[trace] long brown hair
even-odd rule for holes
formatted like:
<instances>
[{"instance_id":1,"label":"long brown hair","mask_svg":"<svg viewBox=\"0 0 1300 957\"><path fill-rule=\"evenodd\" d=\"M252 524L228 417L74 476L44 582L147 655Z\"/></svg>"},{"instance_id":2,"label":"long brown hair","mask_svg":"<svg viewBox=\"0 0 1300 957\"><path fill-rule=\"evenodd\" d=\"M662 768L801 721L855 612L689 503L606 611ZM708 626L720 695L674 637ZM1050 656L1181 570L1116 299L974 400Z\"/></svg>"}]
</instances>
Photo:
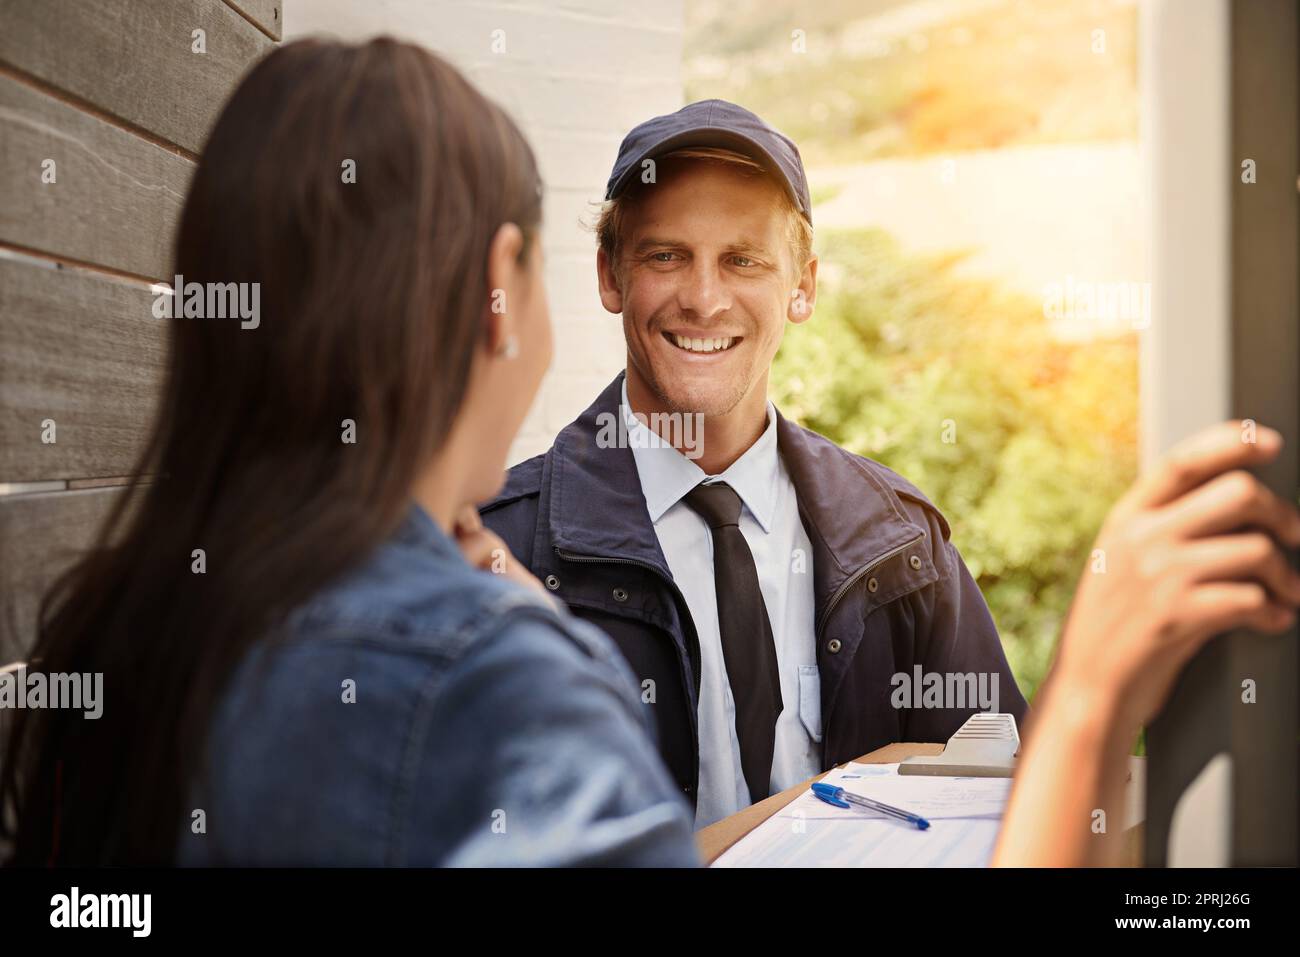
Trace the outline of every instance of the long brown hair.
<instances>
[{"instance_id":1,"label":"long brown hair","mask_svg":"<svg viewBox=\"0 0 1300 957\"><path fill-rule=\"evenodd\" d=\"M534 237L541 217L541 190L534 156L515 124L444 61L419 47L381 38L361 46L318 41L293 42L271 53L250 72L225 106L200 159L184 209L176 245L176 270L187 283L260 283L260 315L256 328L235 318L171 318L168 365L154 429L133 477L136 482L111 515L92 550L44 597L32 660L46 673L103 673L103 715L90 721L77 711L18 712L0 776L0 822L18 865L154 864L171 862L189 783L198 772L214 707L234 668L254 643L270 635L295 606L360 561L401 523L414 479L436 454L459 408L474 350L483 341L489 241L505 221ZM343 441L351 419L355 443Z\"/></svg>"}]
</instances>

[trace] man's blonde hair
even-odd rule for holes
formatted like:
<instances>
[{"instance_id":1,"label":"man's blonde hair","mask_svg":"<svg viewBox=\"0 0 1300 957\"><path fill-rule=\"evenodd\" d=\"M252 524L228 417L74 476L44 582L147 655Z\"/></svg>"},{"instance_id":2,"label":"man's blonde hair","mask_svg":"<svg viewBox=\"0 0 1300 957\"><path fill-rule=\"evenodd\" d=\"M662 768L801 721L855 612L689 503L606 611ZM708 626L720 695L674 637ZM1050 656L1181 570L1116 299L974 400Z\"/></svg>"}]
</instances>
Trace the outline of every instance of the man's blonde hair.
<instances>
[{"instance_id":1,"label":"man's blonde hair","mask_svg":"<svg viewBox=\"0 0 1300 957\"><path fill-rule=\"evenodd\" d=\"M627 211L645 186L635 179L620 196L602 203L594 228L600 248L604 250L620 283L622 279L621 252ZM735 151L713 147L689 147L670 152L656 159L660 167L685 162L700 162L726 165L747 176L769 176L767 168L750 157ZM812 226L799 210L785 189L781 187L782 206L787 218L786 237L792 256L793 280L797 281L812 255L813 233Z\"/></svg>"}]
</instances>

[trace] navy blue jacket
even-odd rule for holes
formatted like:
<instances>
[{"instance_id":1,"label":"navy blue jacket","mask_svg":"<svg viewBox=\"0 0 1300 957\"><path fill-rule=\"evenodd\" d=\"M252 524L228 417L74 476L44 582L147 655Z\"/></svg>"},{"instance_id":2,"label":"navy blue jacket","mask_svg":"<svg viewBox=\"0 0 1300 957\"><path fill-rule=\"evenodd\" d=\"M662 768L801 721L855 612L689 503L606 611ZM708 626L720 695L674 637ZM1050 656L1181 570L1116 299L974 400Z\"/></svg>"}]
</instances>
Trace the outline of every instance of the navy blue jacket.
<instances>
[{"instance_id":1,"label":"navy blue jacket","mask_svg":"<svg viewBox=\"0 0 1300 957\"><path fill-rule=\"evenodd\" d=\"M824 770L892 742L943 742L979 707L974 701L961 708L914 707L911 697L899 707L893 675L935 674L986 674L986 687L997 675L998 711L1013 713L1021 725L1028 707L1012 676L987 605L950 538L947 520L916 488L895 473L779 416L778 446L797 493L801 518L811 543L822 720L822 766ZM643 687L642 701L656 721L661 755L685 795L694 802L698 780L697 702L700 661L696 629L659 546L645 503L631 448L597 447L602 413L618 415L622 373L580 417L560 432L550 450L512 468L502 493L481 508L484 522L579 617L594 623L612 637Z\"/></svg>"}]
</instances>

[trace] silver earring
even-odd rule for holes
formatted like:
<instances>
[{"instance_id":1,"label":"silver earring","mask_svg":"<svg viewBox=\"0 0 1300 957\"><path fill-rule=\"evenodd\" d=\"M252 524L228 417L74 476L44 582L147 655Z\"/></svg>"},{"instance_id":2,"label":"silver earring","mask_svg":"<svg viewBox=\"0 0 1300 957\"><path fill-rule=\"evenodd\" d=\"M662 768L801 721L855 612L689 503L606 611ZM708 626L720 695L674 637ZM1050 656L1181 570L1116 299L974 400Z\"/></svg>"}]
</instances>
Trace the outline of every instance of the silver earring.
<instances>
[{"instance_id":1,"label":"silver earring","mask_svg":"<svg viewBox=\"0 0 1300 957\"><path fill-rule=\"evenodd\" d=\"M513 335L508 335L498 349L497 354L503 358L510 360L515 358L519 355L519 350L517 338Z\"/></svg>"}]
</instances>

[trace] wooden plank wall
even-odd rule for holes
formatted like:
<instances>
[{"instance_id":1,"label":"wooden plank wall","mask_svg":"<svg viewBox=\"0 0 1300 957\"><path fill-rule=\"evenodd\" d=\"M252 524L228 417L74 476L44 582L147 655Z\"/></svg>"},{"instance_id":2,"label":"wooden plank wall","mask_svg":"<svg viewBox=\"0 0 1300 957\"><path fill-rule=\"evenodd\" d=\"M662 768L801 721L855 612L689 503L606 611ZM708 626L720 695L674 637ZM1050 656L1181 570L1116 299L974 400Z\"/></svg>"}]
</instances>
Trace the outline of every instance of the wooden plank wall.
<instances>
[{"instance_id":1,"label":"wooden plank wall","mask_svg":"<svg viewBox=\"0 0 1300 957\"><path fill-rule=\"evenodd\" d=\"M170 278L172 238L198 154L225 99L249 67L282 39L283 0L0 0L0 664L23 658L34 636L35 612L40 596L63 567L88 546L131 470L151 422L165 354L165 326L152 316L150 283ZM195 30L202 30L205 52L195 52ZM55 422L54 443L47 443L47 419Z\"/></svg>"}]
</instances>

